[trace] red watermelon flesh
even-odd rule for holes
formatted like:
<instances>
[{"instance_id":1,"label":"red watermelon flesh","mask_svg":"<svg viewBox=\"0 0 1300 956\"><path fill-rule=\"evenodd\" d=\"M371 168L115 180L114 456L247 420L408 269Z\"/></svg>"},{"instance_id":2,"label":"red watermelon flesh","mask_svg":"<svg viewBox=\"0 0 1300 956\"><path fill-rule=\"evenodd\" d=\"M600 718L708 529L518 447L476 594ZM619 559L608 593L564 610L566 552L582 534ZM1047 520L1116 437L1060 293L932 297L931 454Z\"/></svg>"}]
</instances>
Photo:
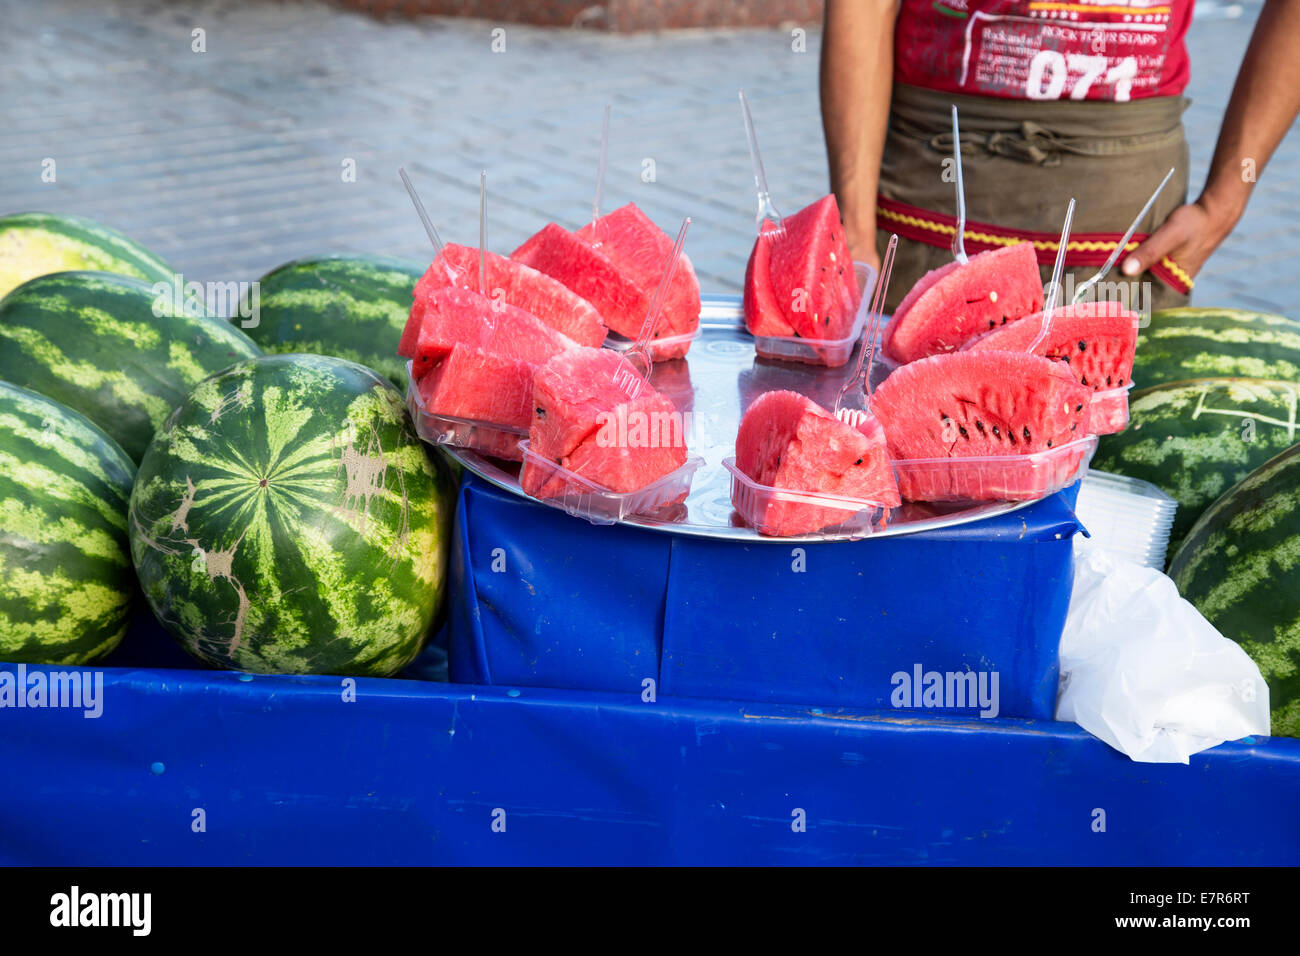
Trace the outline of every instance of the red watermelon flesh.
<instances>
[{"instance_id":1,"label":"red watermelon flesh","mask_svg":"<svg viewBox=\"0 0 1300 956\"><path fill-rule=\"evenodd\" d=\"M535 365L472 346L457 344L441 362L418 380L420 393L427 409L432 413L480 421L490 422L527 429L532 413L531 395Z\"/></svg>"},{"instance_id":2,"label":"red watermelon flesh","mask_svg":"<svg viewBox=\"0 0 1300 956\"><path fill-rule=\"evenodd\" d=\"M645 318L649 303L662 280L675 240L661 229L633 203L628 203L580 229L576 236L590 243L607 256L645 295L647 308L632 317L627 332L617 329L624 336L635 339ZM698 328L701 307L699 283L688 255L683 251L674 270L658 325L656 338L690 334ZM674 348L656 358L674 358L686 354L684 348L679 352Z\"/></svg>"},{"instance_id":3,"label":"red watermelon flesh","mask_svg":"<svg viewBox=\"0 0 1300 956\"><path fill-rule=\"evenodd\" d=\"M1035 349L1035 354L1066 364L1078 380L1099 395L1130 385L1138 332L1139 316L1114 302L1087 302L1054 310L1048 333ZM998 350L1024 352L1039 334L1043 317L1040 312L977 337L964 347L969 351ZM1127 393L1118 393L1122 400L1118 401L1111 397L1094 403L1089 429L1096 434L1109 434L1123 429L1127 423Z\"/></svg>"},{"instance_id":4,"label":"red watermelon flesh","mask_svg":"<svg viewBox=\"0 0 1300 956\"><path fill-rule=\"evenodd\" d=\"M532 417L528 433L531 452L614 492L635 491L681 467L687 459L684 425L671 402L647 383L635 400L629 400L625 391L614 383L615 373L629 366L616 352L604 349L578 348L561 353L537 370L534 381ZM527 460L519 478L524 491L538 498L555 497L575 489L562 477Z\"/></svg>"},{"instance_id":5,"label":"red watermelon flesh","mask_svg":"<svg viewBox=\"0 0 1300 956\"><path fill-rule=\"evenodd\" d=\"M906 500L987 500L1033 498L1045 492L1056 475L1074 472L1086 451L1076 450L1018 465L1014 457L1060 448L1088 435L1092 390L1081 385L1063 364L1022 352L970 351L931 356L897 369L875 390L871 406L886 431L889 450L897 468L900 492ZM1003 458L1003 462L973 462L945 467L904 465L906 461L918 459L961 459L976 457Z\"/></svg>"},{"instance_id":6,"label":"red watermelon flesh","mask_svg":"<svg viewBox=\"0 0 1300 956\"><path fill-rule=\"evenodd\" d=\"M747 263L743 294L743 306L746 328L752 335L768 337L792 337L795 333L776 298L771 279L770 266L772 239L760 235L756 240ZM776 227L766 220L763 224L763 232L769 232Z\"/></svg>"},{"instance_id":7,"label":"red watermelon flesh","mask_svg":"<svg viewBox=\"0 0 1300 956\"><path fill-rule=\"evenodd\" d=\"M882 428L872 417L859 429L846 424L807 397L791 391L770 391L759 396L744 413L736 439L736 467L757 483L790 491L830 494L875 502L892 507L901 503ZM843 523L856 512L850 509L776 500L758 501L757 530L764 534L782 536L805 534Z\"/></svg>"},{"instance_id":8,"label":"red watermelon flesh","mask_svg":"<svg viewBox=\"0 0 1300 956\"><path fill-rule=\"evenodd\" d=\"M450 286L433 290L425 300L422 314L418 316L417 337L411 353L413 364L412 373L417 378L448 355L456 344L470 345L535 364L542 364L557 353L576 346L571 340L522 309L493 300L469 290Z\"/></svg>"},{"instance_id":9,"label":"red watermelon flesh","mask_svg":"<svg viewBox=\"0 0 1300 956\"><path fill-rule=\"evenodd\" d=\"M628 338L636 338L649 307L649 296L631 280L607 254L560 226L550 223L513 252L511 258L552 277L594 306L600 313L608 328ZM664 334L667 326L661 322L659 333Z\"/></svg>"},{"instance_id":10,"label":"red watermelon flesh","mask_svg":"<svg viewBox=\"0 0 1300 956\"><path fill-rule=\"evenodd\" d=\"M1042 286L1036 255L1031 242L978 253L964 266L951 263L927 274L900 304L886 329L882 345L886 355L900 365L928 356L956 350L973 336L1005 324L1042 309L1044 302Z\"/></svg>"},{"instance_id":11,"label":"red watermelon flesh","mask_svg":"<svg viewBox=\"0 0 1300 956\"><path fill-rule=\"evenodd\" d=\"M607 329L599 312L592 304L554 278L518 261L488 251L486 255L486 285L488 297L522 309L568 337L578 344L599 347L605 340ZM479 290L479 249L450 242L416 285L415 300L418 304L436 289L454 285L474 291ZM449 266L456 274L455 281L450 277Z\"/></svg>"},{"instance_id":12,"label":"red watermelon flesh","mask_svg":"<svg viewBox=\"0 0 1300 956\"><path fill-rule=\"evenodd\" d=\"M850 335L857 305L857 281L834 194L828 196L783 219L784 232L771 243L769 273L773 295L794 333L804 338L823 339L841 339Z\"/></svg>"}]
</instances>

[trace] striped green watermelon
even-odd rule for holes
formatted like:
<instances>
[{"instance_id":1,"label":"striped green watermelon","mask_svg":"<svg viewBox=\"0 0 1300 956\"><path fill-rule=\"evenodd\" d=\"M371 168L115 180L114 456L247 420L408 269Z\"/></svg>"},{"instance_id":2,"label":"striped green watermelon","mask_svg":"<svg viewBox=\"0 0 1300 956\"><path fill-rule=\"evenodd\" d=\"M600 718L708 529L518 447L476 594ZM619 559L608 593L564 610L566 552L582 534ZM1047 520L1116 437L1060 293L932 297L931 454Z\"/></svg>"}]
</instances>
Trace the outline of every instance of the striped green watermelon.
<instances>
[{"instance_id":1,"label":"striped green watermelon","mask_svg":"<svg viewBox=\"0 0 1300 956\"><path fill-rule=\"evenodd\" d=\"M151 283L158 281L173 282L174 270L150 251L121 233L91 220L76 216L31 212L0 217L0 298L22 283L41 275L72 270L90 270L115 273L135 277Z\"/></svg>"},{"instance_id":2,"label":"striped green watermelon","mask_svg":"<svg viewBox=\"0 0 1300 956\"><path fill-rule=\"evenodd\" d=\"M1169 573L1182 593L1221 633L1239 643L1259 667L1270 688L1271 734L1300 737L1300 446L1294 446L1258 468L1210 506L1194 526L1171 562Z\"/></svg>"},{"instance_id":3,"label":"striped green watermelon","mask_svg":"<svg viewBox=\"0 0 1300 956\"><path fill-rule=\"evenodd\" d=\"M269 356L242 362L202 382L160 429L143 458L130 502L131 553L146 596L160 622L195 656L213 665L258 672L391 675L409 663L419 650L443 597L452 497L445 475L429 456L406 416L403 396L373 370L338 358L302 354Z\"/></svg>"},{"instance_id":4,"label":"striped green watermelon","mask_svg":"<svg viewBox=\"0 0 1300 956\"><path fill-rule=\"evenodd\" d=\"M84 416L33 392L0 381L0 661L78 665L100 658L115 647L125 632L135 581L129 554L127 510L135 467L116 443Z\"/></svg>"},{"instance_id":5,"label":"striped green watermelon","mask_svg":"<svg viewBox=\"0 0 1300 956\"><path fill-rule=\"evenodd\" d=\"M412 306L414 287L424 270L420 265L392 258L372 256L330 256L292 261L273 270L259 280L259 321L245 330L267 353L307 352L344 358L374 368L403 389L406 383L405 361L397 356L398 343Z\"/></svg>"},{"instance_id":6,"label":"striped green watermelon","mask_svg":"<svg viewBox=\"0 0 1300 956\"><path fill-rule=\"evenodd\" d=\"M1282 316L1232 309L1187 307L1153 312L1148 326L1140 329L1132 378L1139 389L1168 382L1215 377L1239 377L1273 379L1300 383L1300 323Z\"/></svg>"},{"instance_id":7,"label":"striped green watermelon","mask_svg":"<svg viewBox=\"0 0 1300 956\"><path fill-rule=\"evenodd\" d=\"M65 272L39 277L14 290L0 302L0 379L40 392L84 414L106 431L137 463L157 428L199 380L244 358L262 354L260 349L244 334L220 319L178 312L157 297L151 285L137 279L97 272Z\"/></svg>"},{"instance_id":8,"label":"striped green watermelon","mask_svg":"<svg viewBox=\"0 0 1300 956\"><path fill-rule=\"evenodd\" d=\"M1297 418L1299 384L1264 379L1224 378L1169 383L1135 392L1130 397L1130 424L1125 432L1103 436L1091 467L1152 482L1179 502L1170 542L1171 554L1203 511L1214 500L1260 465L1300 440Z\"/></svg>"}]
</instances>

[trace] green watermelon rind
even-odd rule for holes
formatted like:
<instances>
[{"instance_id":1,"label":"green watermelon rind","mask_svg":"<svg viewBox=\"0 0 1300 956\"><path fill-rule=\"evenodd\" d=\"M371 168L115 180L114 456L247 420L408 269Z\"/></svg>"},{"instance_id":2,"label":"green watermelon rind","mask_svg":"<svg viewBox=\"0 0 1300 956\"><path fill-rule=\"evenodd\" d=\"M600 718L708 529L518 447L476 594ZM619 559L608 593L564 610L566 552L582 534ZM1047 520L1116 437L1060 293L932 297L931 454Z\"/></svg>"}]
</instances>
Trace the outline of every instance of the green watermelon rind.
<instances>
[{"instance_id":1,"label":"green watermelon rind","mask_svg":"<svg viewBox=\"0 0 1300 956\"><path fill-rule=\"evenodd\" d=\"M267 354L310 353L333 356L362 364L381 373L399 388L406 388L405 360L397 356L398 343L411 310L415 285L426 268L416 263L391 257L368 255L332 255L297 259L277 267L258 280L259 311L257 324L244 326L250 319L232 318ZM241 316L249 312L247 297L241 304Z\"/></svg>"},{"instance_id":2,"label":"green watermelon rind","mask_svg":"<svg viewBox=\"0 0 1300 956\"><path fill-rule=\"evenodd\" d=\"M137 462L155 430L201 379L242 359L262 354L252 339L222 320L160 305L154 286L141 280L108 273L77 271L44 275L15 288L0 304L0 378L44 394L86 415L116 441Z\"/></svg>"},{"instance_id":3,"label":"green watermelon rind","mask_svg":"<svg viewBox=\"0 0 1300 956\"><path fill-rule=\"evenodd\" d=\"M419 651L443 600L453 497L445 469L433 461L412 428L401 394L372 369L331 357L291 353L244 361L204 381L191 393L155 437L141 464L129 506L132 556L144 593L158 619L192 655L211 665L255 672L391 676L409 663Z\"/></svg>"},{"instance_id":4,"label":"green watermelon rind","mask_svg":"<svg viewBox=\"0 0 1300 956\"><path fill-rule=\"evenodd\" d=\"M150 282L174 280L175 270L150 250L116 230L84 217L40 212L26 212L0 217L0 298L14 287L40 275L71 270L110 272L129 276ZM38 262L24 262L24 256L35 256ZM58 255L57 262L47 258L52 251Z\"/></svg>"},{"instance_id":5,"label":"green watermelon rind","mask_svg":"<svg viewBox=\"0 0 1300 956\"><path fill-rule=\"evenodd\" d=\"M136 467L112 439L83 415L32 391L0 381L0 662L81 666L109 654L125 634L135 590L127 530L127 509Z\"/></svg>"},{"instance_id":6,"label":"green watermelon rind","mask_svg":"<svg viewBox=\"0 0 1300 956\"><path fill-rule=\"evenodd\" d=\"M1170 563L1169 573L1181 592L1222 634L1238 643L1257 664L1270 689L1271 734L1281 736L1300 736L1300 446L1293 446L1258 468L1218 499L1201 516Z\"/></svg>"},{"instance_id":7,"label":"green watermelon rind","mask_svg":"<svg viewBox=\"0 0 1300 956\"><path fill-rule=\"evenodd\" d=\"M1152 482L1179 502L1168 548L1172 554L1205 508L1237 482L1300 439L1297 407L1300 403L1300 383L1249 378L1209 378L1165 383L1133 392L1130 397L1130 423L1126 431L1102 437L1092 468Z\"/></svg>"},{"instance_id":8,"label":"green watermelon rind","mask_svg":"<svg viewBox=\"0 0 1300 956\"><path fill-rule=\"evenodd\" d=\"M1170 382L1215 377L1242 377L1300 382L1300 323L1284 316L1250 311L1203 307L1182 307L1152 313L1148 323L1140 328L1132 378L1140 389Z\"/></svg>"}]
</instances>

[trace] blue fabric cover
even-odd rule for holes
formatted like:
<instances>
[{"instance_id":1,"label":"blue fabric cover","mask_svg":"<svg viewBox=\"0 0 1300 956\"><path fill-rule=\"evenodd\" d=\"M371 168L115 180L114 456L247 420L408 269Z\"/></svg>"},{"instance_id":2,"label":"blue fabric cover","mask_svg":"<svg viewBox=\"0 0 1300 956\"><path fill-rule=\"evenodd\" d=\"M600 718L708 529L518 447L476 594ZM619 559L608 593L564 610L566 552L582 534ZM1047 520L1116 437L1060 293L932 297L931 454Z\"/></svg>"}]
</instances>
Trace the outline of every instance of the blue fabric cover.
<instances>
[{"instance_id":1,"label":"blue fabric cover","mask_svg":"<svg viewBox=\"0 0 1300 956\"><path fill-rule=\"evenodd\" d=\"M907 699L895 674L984 672L988 681L997 673L999 715L1050 719L1054 715L1058 669L1057 649L1070 598L1075 487L1014 513L944 530L904 536L836 543L740 542L672 535L627 526L597 527L467 476L461 487L453 549L450 667L453 681L639 693L651 678L659 695L882 708ZM949 707L944 713L975 714L979 707Z\"/></svg>"}]
</instances>

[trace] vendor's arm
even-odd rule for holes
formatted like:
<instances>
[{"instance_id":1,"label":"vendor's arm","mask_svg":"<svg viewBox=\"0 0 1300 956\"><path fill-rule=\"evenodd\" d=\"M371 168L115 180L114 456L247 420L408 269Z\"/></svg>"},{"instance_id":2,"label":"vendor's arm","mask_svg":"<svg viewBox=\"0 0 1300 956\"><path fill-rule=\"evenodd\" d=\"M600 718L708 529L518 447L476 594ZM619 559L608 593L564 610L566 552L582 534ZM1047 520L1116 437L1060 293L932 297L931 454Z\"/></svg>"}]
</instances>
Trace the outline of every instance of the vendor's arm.
<instances>
[{"instance_id":1,"label":"vendor's arm","mask_svg":"<svg viewBox=\"0 0 1300 956\"><path fill-rule=\"evenodd\" d=\"M1124 274L1135 275L1168 256L1194 276L1235 226L1244 211L1256 178L1300 111L1300 0L1267 0L1253 33L1252 39L1238 74L1222 126L1204 190L1195 202L1180 207L1124 261Z\"/></svg>"},{"instance_id":2,"label":"vendor's arm","mask_svg":"<svg viewBox=\"0 0 1300 956\"><path fill-rule=\"evenodd\" d=\"M891 95L894 57L894 25L898 10L898 0L826 0L820 66L821 109L830 170L831 189L837 198L851 251L856 259L878 265L876 245L876 198Z\"/></svg>"}]
</instances>

